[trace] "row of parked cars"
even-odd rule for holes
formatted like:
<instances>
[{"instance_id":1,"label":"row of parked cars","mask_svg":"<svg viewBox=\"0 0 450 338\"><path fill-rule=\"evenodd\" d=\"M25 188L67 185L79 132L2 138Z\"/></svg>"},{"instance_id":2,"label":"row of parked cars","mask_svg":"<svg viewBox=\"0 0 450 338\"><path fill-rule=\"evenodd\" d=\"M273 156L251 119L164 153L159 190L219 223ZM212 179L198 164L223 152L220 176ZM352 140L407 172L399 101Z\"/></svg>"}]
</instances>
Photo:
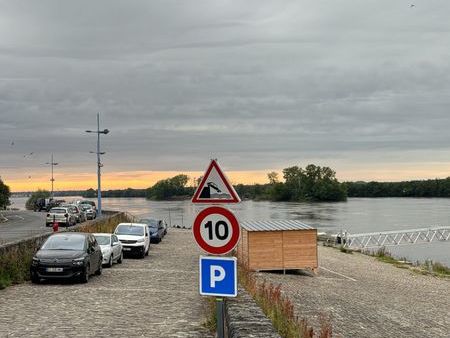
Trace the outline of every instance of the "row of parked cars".
<instances>
[{"instance_id":1,"label":"row of parked cars","mask_svg":"<svg viewBox=\"0 0 450 338\"><path fill-rule=\"evenodd\" d=\"M46 218L46 226L52 226L55 222L62 226L70 226L89 220L95 219L97 216L97 212L95 202L87 200L80 200L72 203L62 203L57 206L51 208L48 212Z\"/></svg>"},{"instance_id":2,"label":"row of parked cars","mask_svg":"<svg viewBox=\"0 0 450 338\"><path fill-rule=\"evenodd\" d=\"M90 276L94 274L101 275L103 266L111 267L115 263L121 264L125 254L134 254L143 259L149 252L151 243L159 243L167 233L167 223L163 220L143 219L136 223L120 223L112 234L108 233L98 233L92 234L88 233L66 232L52 234L43 244L37 253L33 257L30 269L32 283L38 283L43 279L75 279L84 283L88 282Z\"/></svg>"}]
</instances>

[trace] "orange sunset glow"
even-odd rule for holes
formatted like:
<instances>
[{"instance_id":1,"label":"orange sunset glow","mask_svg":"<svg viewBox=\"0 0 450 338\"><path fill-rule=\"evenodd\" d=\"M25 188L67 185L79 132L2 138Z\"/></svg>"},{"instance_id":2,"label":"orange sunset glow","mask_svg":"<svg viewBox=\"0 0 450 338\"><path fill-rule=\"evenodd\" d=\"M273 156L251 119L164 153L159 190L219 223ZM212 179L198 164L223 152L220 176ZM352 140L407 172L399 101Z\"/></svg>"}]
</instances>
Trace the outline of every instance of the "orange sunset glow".
<instances>
[{"instance_id":1,"label":"orange sunset glow","mask_svg":"<svg viewBox=\"0 0 450 338\"><path fill-rule=\"evenodd\" d=\"M450 163L416 163L412 165L373 166L369 168L364 166L358 167L354 165L350 167L343 166L337 170L337 178L341 181L398 181L443 178L450 176ZM200 171L122 171L118 172L107 172L102 175L102 190L115 189L138 188L148 188L160 180L172 177L181 173L188 175L190 179L189 185L193 185L193 180L204 174ZM55 172L55 191L97 189L97 177L95 172L67 173ZM38 189L50 189L49 174L41 171L38 175L24 179L22 175L18 176L12 173L3 177L13 192L34 191ZM282 169L268 169L266 170L242 171L226 171L227 175L233 184L261 184L268 183L267 172L274 171L279 172L279 177L282 178Z\"/></svg>"}]
</instances>

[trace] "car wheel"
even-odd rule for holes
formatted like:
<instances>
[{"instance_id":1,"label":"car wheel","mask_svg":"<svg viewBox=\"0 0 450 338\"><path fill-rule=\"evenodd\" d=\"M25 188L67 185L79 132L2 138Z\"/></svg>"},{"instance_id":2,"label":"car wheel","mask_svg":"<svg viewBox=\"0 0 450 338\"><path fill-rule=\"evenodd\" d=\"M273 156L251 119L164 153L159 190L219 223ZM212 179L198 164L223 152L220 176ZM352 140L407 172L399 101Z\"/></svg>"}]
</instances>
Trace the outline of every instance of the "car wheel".
<instances>
[{"instance_id":1,"label":"car wheel","mask_svg":"<svg viewBox=\"0 0 450 338\"><path fill-rule=\"evenodd\" d=\"M116 261L120 264L121 264L123 260L123 252L121 252L120 255L119 259Z\"/></svg>"},{"instance_id":2,"label":"car wheel","mask_svg":"<svg viewBox=\"0 0 450 338\"><path fill-rule=\"evenodd\" d=\"M113 254L111 253L109 261L107 265L110 269L113 265Z\"/></svg>"},{"instance_id":3,"label":"car wheel","mask_svg":"<svg viewBox=\"0 0 450 338\"><path fill-rule=\"evenodd\" d=\"M80 277L81 284L82 283L87 283L89 279L89 275L90 267L91 266L87 265L84 271Z\"/></svg>"},{"instance_id":4,"label":"car wheel","mask_svg":"<svg viewBox=\"0 0 450 338\"><path fill-rule=\"evenodd\" d=\"M99 265L98 270L94 273L99 276L100 275L102 274L102 260L100 260L99 263Z\"/></svg>"},{"instance_id":5,"label":"car wheel","mask_svg":"<svg viewBox=\"0 0 450 338\"><path fill-rule=\"evenodd\" d=\"M141 251L140 258L144 258L146 254L145 247L143 247Z\"/></svg>"}]
</instances>

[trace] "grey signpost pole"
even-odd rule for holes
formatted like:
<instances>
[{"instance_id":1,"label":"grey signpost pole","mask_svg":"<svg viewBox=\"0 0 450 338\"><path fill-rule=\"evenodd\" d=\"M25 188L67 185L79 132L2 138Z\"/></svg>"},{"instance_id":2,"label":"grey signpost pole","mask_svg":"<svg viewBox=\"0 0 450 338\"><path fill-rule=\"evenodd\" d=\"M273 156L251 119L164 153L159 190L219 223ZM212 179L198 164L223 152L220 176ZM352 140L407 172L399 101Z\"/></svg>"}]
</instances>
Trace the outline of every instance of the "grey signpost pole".
<instances>
[{"instance_id":1,"label":"grey signpost pole","mask_svg":"<svg viewBox=\"0 0 450 338\"><path fill-rule=\"evenodd\" d=\"M51 155L51 162L47 162L46 164L51 166L51 180L50 178L51 184L51 199L55 198L54 197L54 180L55 182L54 175L54 166L59 164L55 162L54 163L53 156L53 152Z\"/></svg>"},{"instance_id":2,"label":"grey signpost pole","mask_svg":"<svg viewBox=\"0 0 450 338\"><path fill-rule=\"evenodd\" d=\"M99 114L97 114L97 130L95 131L90 130L86 130L87 133L97 133L97 150L96 152L92 152L92 151L89 153L95 153L97 154L97 174L98 184L97 195L98 199L97 214L99 216L101 216L102 212L101 197L101 169L102 165L100 155L106 154L104 153L106 152L101 152L100 149L100 134L105 134L105 135L109 133L109 129L100 130Z\"/></svg>"},{"instance_id":3,"label":"grey signpost pole","mask_svg":"<svg viewBox=\"0 0 450 338\"><path fill-rule=\"evenodd\" d=\"M217 328L217 337L219 338L223 338L225 337L224 326L224 302L223 298L216 298L216 308Z\"/></svg>"}]
</instances>

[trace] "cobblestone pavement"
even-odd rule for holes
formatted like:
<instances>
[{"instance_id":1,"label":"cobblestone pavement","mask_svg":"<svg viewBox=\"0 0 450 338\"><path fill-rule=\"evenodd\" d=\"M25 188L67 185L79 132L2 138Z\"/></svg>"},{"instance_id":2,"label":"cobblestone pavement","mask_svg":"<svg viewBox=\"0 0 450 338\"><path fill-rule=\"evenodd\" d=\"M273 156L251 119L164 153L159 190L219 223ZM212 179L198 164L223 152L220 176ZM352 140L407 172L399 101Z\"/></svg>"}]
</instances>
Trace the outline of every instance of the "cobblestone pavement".
<instances>
[{"instance_id":1,"label":"cobblestone pavement","mask_svg":"<svg viewBox=\"0 0 450 338\"><path fill-rule=\"evenodd\" d=\"M11 287L0 291L0 337L211 337L209 333L202 325L204 314L204 303L198 293L198 251L189 230L169 229L169 233L160 244L152 244L149 256L144 259L125 259L122 265L116 264L111 269L103 269L103 275L90 278L88 284L54 282L37 285L28 283Z\"/></svg>"},{"instance_id":2,"label":"cobblestone pavement","mask_svg":"<svg viewBox=\"0 0 450 338\"><path fill-rule=\"evenodd\" d=\"M331 314L334 332L344 337L409 337L450 337L450 280L420 275L408 270L395 267L378 261L374 258L360 254L345 254L335 249L319 246L319 263L321 267L317 276L313 277L306 274L290 274L260 273L259 277L276 284L282 283L282 289L293 301L300 316L308 318L309 322L317 327L320 313Z\"/></svg>"}]
</instances>

